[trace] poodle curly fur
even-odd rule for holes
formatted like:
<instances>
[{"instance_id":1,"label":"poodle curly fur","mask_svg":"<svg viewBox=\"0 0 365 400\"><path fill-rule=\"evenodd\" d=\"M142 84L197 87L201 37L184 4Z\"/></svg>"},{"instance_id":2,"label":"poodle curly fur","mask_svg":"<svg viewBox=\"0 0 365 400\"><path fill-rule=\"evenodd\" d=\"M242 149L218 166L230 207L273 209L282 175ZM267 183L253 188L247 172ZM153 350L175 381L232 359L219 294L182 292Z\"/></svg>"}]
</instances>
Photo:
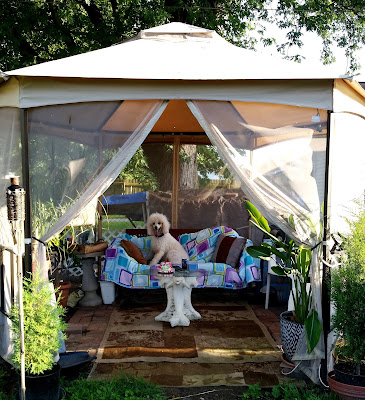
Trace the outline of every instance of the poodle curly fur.
<instances>
[{"instance_id":1,"label":"poodle curly fur","mask_svg":"<svg viewBox=\"0 0 365 400\"><path fill-rule=\"evenodd\" d=\"M162 261L167 261L174 263L181 264L181 259L188 259L188 255L179 242L169 233L170 223L165 215L158 213L152 213L147 220L147 234L152 236L151 243L151 252L149 258L153 257L149 263L149 265L155 265Z\"/></svg>"}]
</instances>

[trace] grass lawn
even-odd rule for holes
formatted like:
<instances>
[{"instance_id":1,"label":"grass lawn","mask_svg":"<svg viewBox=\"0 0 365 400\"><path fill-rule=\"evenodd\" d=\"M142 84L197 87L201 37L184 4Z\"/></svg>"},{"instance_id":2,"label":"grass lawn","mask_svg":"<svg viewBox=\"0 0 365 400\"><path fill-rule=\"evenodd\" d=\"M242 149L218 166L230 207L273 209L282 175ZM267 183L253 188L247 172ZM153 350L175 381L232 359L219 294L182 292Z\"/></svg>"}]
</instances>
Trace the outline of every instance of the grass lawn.
<instances>
[{"instance_id":1,"label":"grass lawn","mask_svg":"<svg viewBox=\"0 0 365 400\"><path fill-rule=\"evenodd\" d=\"M128 228L133 228L133 226L130 221L123 216L114 215L112 216L108 216L108 218L103 218L102 225L102 229L104 230L117 231L121 232ZM144 222L142 221L133 221L137 228L143 228L144 226Z\"/></svg>"}]
</instances>

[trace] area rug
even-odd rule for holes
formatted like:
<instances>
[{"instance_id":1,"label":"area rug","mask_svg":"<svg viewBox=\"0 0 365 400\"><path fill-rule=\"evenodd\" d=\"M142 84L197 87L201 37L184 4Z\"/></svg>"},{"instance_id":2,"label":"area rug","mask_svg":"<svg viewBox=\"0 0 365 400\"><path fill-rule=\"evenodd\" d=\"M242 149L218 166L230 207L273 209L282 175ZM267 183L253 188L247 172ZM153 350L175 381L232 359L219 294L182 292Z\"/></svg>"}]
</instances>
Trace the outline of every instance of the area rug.
<instances>
[{"instance_id":1,"label":"area rug","mask_svg":"<svg viewBox=\"0 0 365 400\"><path fill-rule=\"evenodd\" d=\"M263 324L259 321L252 310L246 302L237 301L230 303L197 303L193 306L202 316L201 320L192 321L189 327L171 327L169 323L154 321L154 317L164 310L163 304L140 307L115 309L112 314L106 331L98 352L96 361L90 375L91 378L99 378L115 374L122 370L135 376L142 376L158 384L175 386L242 385L260 381L263 386L278 383L278 375L280 375L280 351Z\"/></svg>"}]
</instances>

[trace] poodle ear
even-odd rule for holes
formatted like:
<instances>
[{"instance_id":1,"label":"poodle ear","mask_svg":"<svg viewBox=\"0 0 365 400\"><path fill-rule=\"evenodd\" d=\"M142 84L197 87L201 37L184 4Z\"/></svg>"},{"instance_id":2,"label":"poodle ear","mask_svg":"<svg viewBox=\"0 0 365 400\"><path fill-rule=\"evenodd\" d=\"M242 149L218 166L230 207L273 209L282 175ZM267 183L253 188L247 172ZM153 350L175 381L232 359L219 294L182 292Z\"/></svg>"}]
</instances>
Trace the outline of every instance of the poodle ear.
<instances>
[{"instance_id":1,"label":"poodle ear","mask_svg":"<svg viewBox=\"0 0 365 400\"><path fill-rule=\"evenodd\" d=\"M169 233L170 225L169 220L168 222L167 218L164 218L163 224L162 227L162 233L166 234Z\"/></svg>"},{"instance_id":2,"label":"poodle ear","mask_svg":"<svg viewBox=\"0 0 365 400\"><path fill-rule=\"evenodd\" d=\"M152 236L154 235L154 233L151 221L149 219L147 222L147 235Z\"/></svg>"}]
</instances>

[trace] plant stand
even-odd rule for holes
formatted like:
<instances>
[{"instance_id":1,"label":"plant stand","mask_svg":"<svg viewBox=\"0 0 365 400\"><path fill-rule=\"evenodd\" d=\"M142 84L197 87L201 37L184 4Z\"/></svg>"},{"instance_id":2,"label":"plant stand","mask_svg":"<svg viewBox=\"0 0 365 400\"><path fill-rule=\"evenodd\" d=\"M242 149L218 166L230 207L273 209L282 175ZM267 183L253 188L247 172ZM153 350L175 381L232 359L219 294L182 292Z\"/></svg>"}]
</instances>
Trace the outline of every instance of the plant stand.
<instances>
[{"instance_id":1,"label":"plant stand","mask_svg":"<svg viewBox=\"0 0 365 400\"><path fill-rule=\"evenodd\" d=\"M93 265L94 265L95 259L97 257L104 255L104 252L96 252L77 256L81 259L81 263L83 271L82 284L82 289L85 294L83 298L79 301L80 306L96 306L102 304L102 300L100 296L95 292L98 288L98 282L96 277L95 277Z\"/></svg>"}]
</instances>

